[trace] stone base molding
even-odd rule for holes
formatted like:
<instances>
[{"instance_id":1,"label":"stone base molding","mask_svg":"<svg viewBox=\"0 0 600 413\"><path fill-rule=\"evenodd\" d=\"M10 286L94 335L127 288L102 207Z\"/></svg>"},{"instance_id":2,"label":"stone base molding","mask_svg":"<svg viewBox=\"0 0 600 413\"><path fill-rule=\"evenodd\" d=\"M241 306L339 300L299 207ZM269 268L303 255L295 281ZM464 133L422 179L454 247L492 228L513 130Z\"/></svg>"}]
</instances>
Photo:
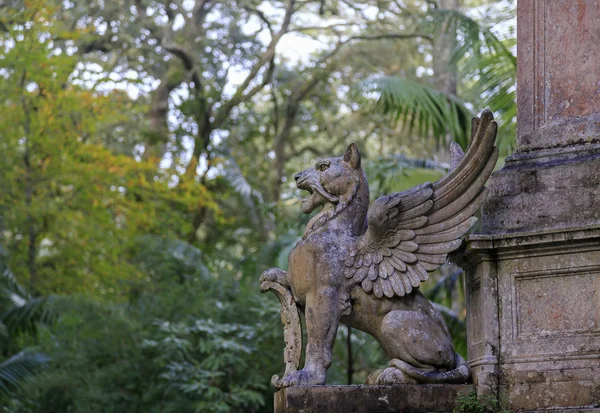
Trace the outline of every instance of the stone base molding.
<instances>
[{"instance_id":1,"label":"stone base molding","mask_svg":"<svg viewBox=\"0 0 600 413\"><path fill-rule=\"evenodd\" d=\"M507 408L515 410L557 409L571 407L600 408L600 225L565 229L548 229L535 232L483 234L474 234L469 237L464 250L456 258L466 270L468 347L469 361L478 392L496 395L507 402Z\"/></svg>"},{"instance_id":2,"label":"stone base molding","mask_svg":"<svg viewBox=\"0 0 600 413\"><path fill-rule=\"evenodd\" d=\"M413 413L442 412L452 412L456 406L457 398L462 395L466 395L473 390L473 385L451 385L447 384L437 385L420 384L421 385L369 386L361 385L333 386L289 387L275 393L275 413L392 413L409 412Z\"/></svg>"}]
</instances>

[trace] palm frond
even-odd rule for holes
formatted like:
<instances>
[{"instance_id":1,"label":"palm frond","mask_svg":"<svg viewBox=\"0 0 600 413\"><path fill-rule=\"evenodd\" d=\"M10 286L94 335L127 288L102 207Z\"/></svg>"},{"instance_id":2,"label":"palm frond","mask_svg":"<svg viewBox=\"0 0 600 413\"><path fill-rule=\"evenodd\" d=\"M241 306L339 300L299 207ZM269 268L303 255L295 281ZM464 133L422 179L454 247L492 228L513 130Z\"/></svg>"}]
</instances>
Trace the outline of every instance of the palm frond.
<instances>
[{"instance_id":1,"label":"palm frond","mask_svg":"<svg viewBox=\"0 0 600 413\"><path fill-rule=\"evenodd\" d=\"M481 101L485 102L485 106L492 108L500 121L499 144L502 149L507 149L510 153L510 148L514 143L514 138L516 135L516 116L517 112L516 99L516 67L510 62L500 57L492 55L482 56L478 61L473 61L464 69L467 73L465 80L466 83L471 83L471 87L479 94ZM513 139L505 139L510 136Z\"/></svg>"},{"instance_id":2,"label":"palm frond","mask_svg":"<svg viewBox=\"0 0 600 413\"><path fill-rule=\"evenodd\" d=\"M224 176L227 180L235 192L240 196L242 201L247 209L252 222L258 227L262 227L263 225L262 218L258 207L265 203L261 192L254 188L247 179L230 150L226 145L221 148L222 155L225 157L224 168Z\"/></svg>"},{"instance_id":3,"label":"palm frond","mask_svg":"<svg viewBox=\"0 0 600 413\"><path fill-rule=\"evenodd\" d=\"M0 393L10 397L13 395L14 391L22 387L28 378L37 374L45 368L49 360L48 356L38 353L33 353L26 350L16 354L0 363Z\"/></svg>"},{"instance_id":4,"label":"palm frond","mask_svg":"<svg viewBox=\"0 0 600 413\"><path fill-rule=\"evenodd\" d=\"M10 336L20 332L28 332L35 333L36 329L38 323L49 324L54 321L56 317L56 313L52 310L52 306L48 305L54 297L41 297L37 298L29 298L25 301L20 302L4 313L0 314L0 322L5 325Z\"/></svg>"},{"instance_id":5,"label":"palm frond","mask_svg":"<svg viewBox=\"0 0 600 413\"><path fill-rule=\"evenodd\" d=\"M55 318L55 314L48 305L48 301L54 299L51 297L42 297L34 298L18 283L7 264L7 253L2 249L0 249L0 270L2 274L0 277L0 334L4 334L9 338L13 335L22 332L28 332L35 333L37 324L40 323L49 323Z\"/></svg>"},{"instance_id":6,"label":"palm frond","mask_svg":"<svg viewBox=\"0 0 600 413\"><path fill-rule=\"evenodd\" d=\"M357 85L357 95L359 99L368 102L375 102L374 109L386 114L391 114L408 129L409 134L415 132L420 136L433 136L436 140L444 142L448 133L452 135L454 140L466 148L470 131L470 120L471 114L462 101L456 97L442 92L417 82L393 76L383 76L365 80Z\"/></svg>"},{"instance_id":7,"label":"palm frond","mask_svg":"<svg viewBox=\"0 0 600 413\"><path fill-rule=\"evenodd\" d=\"M442 9L431 9L419 22L420 29L424 31L439 35L452 36L457 38L457 46L452 52L450 64L457 65L463 58L477 59L481 56L489 55L503 60L512 67L516 69L516 58L503 41L489 28L458 10Z\"/></svg>"},{"instance_id":8,"label":"palm frond","mask_svg":"<svg viewBox=\"0 0 600 413\"><path fill-rule=\"evenodd\" d=\"M0 289L4 290L5 293L9 292L21 297L27 297L28 295L27 291L17 282L14 275L10 269L8 265L8 254L6 250L0 244Z\"/></svg>"},{"instance_id":9,"label":"palm frond","mask_svg":"<svg viewBox=\"0 0 600 413\"><path fill-rule=\"evenodd\" d=\"M500 120L500 131L499 136L504 139L500 141L500 146L509 152L516 135L516 74L517 64L516 57L512 50L516 44L514 36L503 39L499 38L490 28L459 11L443 9L432 9L421 21L421 30L433 33L439 36L451 36L456 38L456 48L452 51L449 64L460 68L464 82L479 98L477 102L471 102L478 107L488 107L496 113L496 120Z\"/></svg>"},{"instance_id":10,"label":"palm frond","mask_svg":"<svg viewBox=\"0 0 600 413\"><path fill-rule=\"evenodd\" d=\"M0 340L2 341L6 341L9 339L9 335L7 326L2 322L0 322Z\"/></svg>"}]
</instances>

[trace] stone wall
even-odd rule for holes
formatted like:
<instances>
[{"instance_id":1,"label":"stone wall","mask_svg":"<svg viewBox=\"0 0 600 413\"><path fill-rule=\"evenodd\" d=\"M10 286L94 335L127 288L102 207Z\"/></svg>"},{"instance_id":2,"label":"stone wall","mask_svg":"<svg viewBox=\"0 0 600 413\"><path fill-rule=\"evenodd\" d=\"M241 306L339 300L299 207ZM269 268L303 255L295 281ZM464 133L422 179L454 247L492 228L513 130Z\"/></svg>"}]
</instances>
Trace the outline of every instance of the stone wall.
<instances>
[{"instance_id":1,"label":"stone wall","mask_svg":"<svg viewBox=\"0 0 600 413\"><path fill-rule=\"evenodd\" d=\"M490 195L483 208L481 233L470 236L463 252L455 257L467 271L468 313L468 353L478 392L495 394L506 400L509 408L516 410L536 410L578 407L583 410L600 409L600 0L518 0L518 128L517 151L489 181Z\"/></svg>"}]
</instances>

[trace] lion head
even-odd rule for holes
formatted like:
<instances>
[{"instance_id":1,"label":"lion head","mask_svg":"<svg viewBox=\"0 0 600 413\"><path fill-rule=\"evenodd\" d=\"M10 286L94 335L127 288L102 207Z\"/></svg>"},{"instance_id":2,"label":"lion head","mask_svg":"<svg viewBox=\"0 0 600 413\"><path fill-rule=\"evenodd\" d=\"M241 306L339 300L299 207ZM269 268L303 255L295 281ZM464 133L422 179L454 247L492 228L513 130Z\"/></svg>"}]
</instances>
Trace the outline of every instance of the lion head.
<instances>
[{"instance_id":1,"label":"lion head","mask_svg":"<svg viewBox=\"0 0 600 413\"><path fill-rule=\"evenodd\" d=\"M309 214L319 207L324 206L323 211L313 219L307 228L307 232L320 226L346 209L356 196L360 187L365 191L368 205L368 187L364 173L361 167L361 156L356 144L352 143L348 147L343 157L337 157L318 160L314 166L299 173L294 176L298 188L309 192L309 195L302 200L302 212Z\"/></svg>"},{"instance_id":2,"label":"lion head","mask_svg":"<svg viewBox=\"0 0 600 413\"><path fill-rule=\"evenodd\" d=\"M344 156L320 160L317 161L314 166L299 173L294 176L298 188L307 191L311 194L302 200L302 211L307 214L311 213L315 209L328 203L336 205L344 198L348 199L351 193L355 191L362 173L361 166L361 157L356 145L353 142L348 148Z\"/></svg>"}]
</instances>

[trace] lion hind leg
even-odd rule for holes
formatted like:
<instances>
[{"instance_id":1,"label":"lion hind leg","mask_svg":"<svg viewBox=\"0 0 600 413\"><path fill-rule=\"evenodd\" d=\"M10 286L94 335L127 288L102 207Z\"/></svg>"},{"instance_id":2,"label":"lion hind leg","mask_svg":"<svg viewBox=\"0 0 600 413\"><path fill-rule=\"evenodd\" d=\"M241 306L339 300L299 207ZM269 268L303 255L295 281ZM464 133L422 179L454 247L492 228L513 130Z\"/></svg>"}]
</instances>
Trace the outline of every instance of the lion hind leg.
<instances>
[{"instance_id":1,"label":"lion hind leg","mask_svg":"<svg viewBox=\"0 0 600 413\"><path fill-rule=\"evenodd\" d=\"M429 314L417 311L391 311L383 319L378 340L389 358L402 360L410 365L426 370L449 370L455 368L456 364L455 353L451 338L445 329L436 322Z\"/></svg>"},{"instance_id":2,"label":"lion hind leg","mask_svg":"<svg viewBox=\"0 0 600 413\"><path fill-rule=\"evenodd\" d=\"M404 361L397 359L390 360L390 365L401 371L407 376L419 383L440 384L444 383L449 384L456 384L469 382L470 376L470 370L466 362L459 354L455 353L456 357L456 368L446 371L434 371L427 369L416 367Z\"/></svg>"},{"instance_id":3,"label":"lion hind leg","mask_svg":"<svg viewBox=\"0 0 600 413\"><path fill-rule=\"evenodd\" d=\"M415 384L418 382L406 374L401 370L394 367L389 367L387 368L378 370L369 375L366 380L365 384L370 385L386 385L409 384Z\"/></svg>"}]
</instances>

